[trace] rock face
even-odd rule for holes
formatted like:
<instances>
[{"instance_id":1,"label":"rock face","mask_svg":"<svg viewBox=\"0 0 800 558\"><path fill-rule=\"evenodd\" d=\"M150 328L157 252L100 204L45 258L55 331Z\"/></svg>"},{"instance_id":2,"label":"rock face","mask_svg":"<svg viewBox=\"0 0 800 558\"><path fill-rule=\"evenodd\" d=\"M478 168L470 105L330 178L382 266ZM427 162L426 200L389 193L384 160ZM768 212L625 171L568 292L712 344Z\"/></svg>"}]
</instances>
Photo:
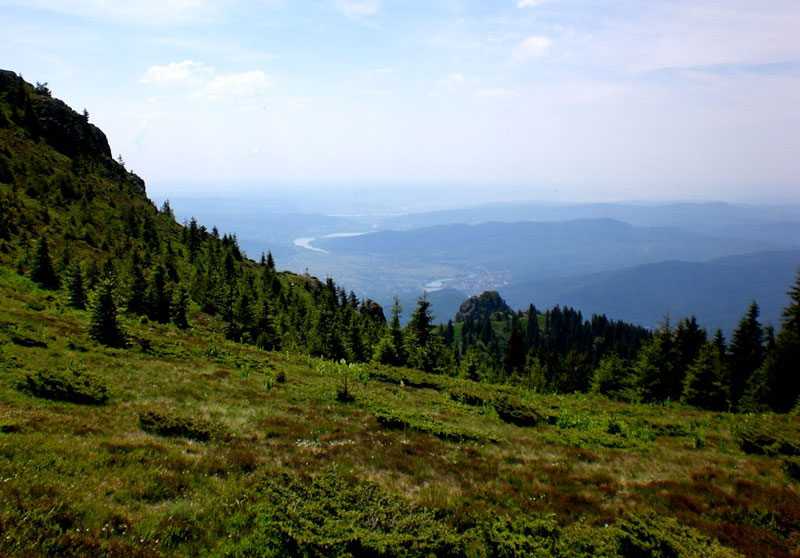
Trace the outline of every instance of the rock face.
<instances>
[{"instance_id":1,"label":"rock face","mask_svg":"<svg viewBox=\"0 0 800 558\"><path fill-rule=\"evenodd\" d=\"M376 323L382 325L386 323L386 318L382 306L372 299L368 299L361 305L360 311Z\"/></svg>"},{"instance_id":2,"label":"rock face","mask_svg":"<svg viewBox=\"0 0 800 558\"><path fill-rule=\"evenodd\" d=\"M460 322L464 321L470 316L475 319L479 317L488 317L497 312L505 314L513 312L506 302L502 298L497 291L486 291L478 296L473 296L462 303L458 312L455 318L456 322Z\"/></svg>"}]
</instances>

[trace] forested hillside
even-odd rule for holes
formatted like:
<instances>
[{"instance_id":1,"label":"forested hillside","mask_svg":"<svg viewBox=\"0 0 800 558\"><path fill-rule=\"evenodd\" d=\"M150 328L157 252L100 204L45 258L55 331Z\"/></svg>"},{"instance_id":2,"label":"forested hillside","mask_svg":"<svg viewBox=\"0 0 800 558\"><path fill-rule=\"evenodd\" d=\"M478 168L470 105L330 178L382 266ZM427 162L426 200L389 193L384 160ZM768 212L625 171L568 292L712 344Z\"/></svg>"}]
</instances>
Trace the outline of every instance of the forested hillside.
<instances>
[{"instance_id":1,"label":"forested hillside","mask_svg":"<svg viewBox=\"0 0 800 558\"><path fill-rule=\"evenodd\" d=\"M465 303L458 320L435 328L427 298L404 310L397 301L388 311L326 280L278 270L269 251L253 261L240 248L236 237L191 219L179 224L168 202L157 208L147 197L144 182L117 160L87 111L80 115L53 97L46 84L30 85L12 72L0 71L0 477L0 554L15 556L714 556L794 556L800 540L800 443L797 402L800 391L800 275L787 297L784 323L778 331L762 327L755 301L728 342L720 333L708 333L691 315L653 331L568 307L514 311L494 292Z\"/></svg>"}]
</instances>

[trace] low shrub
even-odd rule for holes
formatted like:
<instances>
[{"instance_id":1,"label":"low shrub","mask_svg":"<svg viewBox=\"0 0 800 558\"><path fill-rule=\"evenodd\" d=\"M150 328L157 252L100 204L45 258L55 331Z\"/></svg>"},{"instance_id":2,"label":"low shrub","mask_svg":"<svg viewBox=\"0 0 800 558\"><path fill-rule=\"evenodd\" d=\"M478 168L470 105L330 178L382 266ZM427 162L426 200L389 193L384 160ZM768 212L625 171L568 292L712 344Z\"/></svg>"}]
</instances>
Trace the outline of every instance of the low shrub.
<instances>
[{"instance_id":1,"label":"low shrub","mask_svg":"<svg viewBox=\"0 0 800 558\"><path fill-rule=\"evenodd\" d=\"M236 531L236 541L222 552L228 556L353 556L398 557L459 555L458 536L453 533L427 509L412 505L402 498L388 493L376 483L349 479L333 473L328 473L306 481L286 474L266 478L259 490L261 497L253 510L255 518L251 532L242 537L241 531Z\"/></svg>"},{"instance_id":2,"label":"low shrub","mask_svg":"<svg viewBox=\"0 0 800 558\"><path fill-rule=\"evenodd\" d=\"M408 429L435 436L444 440L459 442L468 441L495 442L498 440L494 436L477 431L462 428L458 426L446 423L438 419L419 415L409 415L401 414L395 411L379 410L374 413L375 418L382 426L393 429Z\"/></svg>"},{"instance_id":3,"label":"low shrub","mask_svg":"<svg viewBox=\"0 0 800 558\"><path fill-rule=\"evenodd\" d=\"M403 368L393 368L380 366L376 366L370 373L371 378L386 382L418 388L426 388L441 391L448 389L454 383L450 377L431 374L416 370Z\"/></svg>"},{"instance_id":4,"label":"low shrub","mask_svg":"<svg viewBox=\"0 0 800 558\"><path fill-rule=\"evenodd\" d=\"M461 388L454 388L449 391L449 395L452 400L456 402L471 406L484 406L490 401L485 395L472 390Z\"/></svg>"},{"instance_id":5,"label":"low shrub","mask_svg":"<svg viewBox=\"0 0 800 558\"><path fill-rule=\"evenodd\" d=\"M547 414L543 409L521 401L510 396L494 399L494 407L498 415L503 421L520 426L535 426L547 421Z\"/></svg>"},{"instance_id":6,"label":"low shrub","mask_svg":"<svg viewBox=\"0 0 800 558\"><path fill-rule=\"evenodd\" d=\"M208 441L212 436L215 430L209 422L203 421L177 415L171 412L164 412L149 410L139 413L139 422L142 429L150 433L168 437L180 437L202 441Z\"/></svg>"},{"instance_id":7,"label":"low shrub","mask_svg":"<svg viewBox=\"0 0 800 558\"><path fill-rule=\"evenodd\" d=\"M109 391L105 384L97 377L82 370L69 369L65 371L38 371L32 374L27 374L22 382L17 386L22 390L34 396L56 401L62 401L80 404L93 405L100 405L106 403L109 397Z\"/></svg>"},{"instance_id":8,"label":"low shrub","mask_svg":"<svg viewBox=\"0 0 800 558\"><path fill-rule=\"evenodd\" d=\"M777 420L768 422L760 419L752 419L743 425L738 436L738 444L745 453L771 455L800 456L800 433L797 428Z\"/></svg>"}]
</instances>

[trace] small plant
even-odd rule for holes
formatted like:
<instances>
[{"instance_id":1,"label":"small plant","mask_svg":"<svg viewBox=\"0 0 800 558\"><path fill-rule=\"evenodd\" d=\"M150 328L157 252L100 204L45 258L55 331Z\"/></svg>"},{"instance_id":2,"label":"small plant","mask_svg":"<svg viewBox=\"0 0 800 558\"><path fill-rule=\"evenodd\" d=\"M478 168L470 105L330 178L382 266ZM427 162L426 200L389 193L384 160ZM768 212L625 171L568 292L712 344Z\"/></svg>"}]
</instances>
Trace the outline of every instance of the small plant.
<instances>
[{"instance_id":1,"label":"small plant","mask_svg":"<svg viewBox=\"0 0 800 558\"><path fill-rule=\"evenodd\" d=\"M79 404L100 405L107 402L109 395L106 385L98 378L86 372L81 364L77 369L71 363L69 368L65 371L39 371L32 374L27 374L24 381L19 384L20 389L34 396L57 401L65 401Z\"/></svg>"},{"instance_id":2,"label":"small plant","mask_svg":"<svg viewBox=\"0 0 800 558\"><path fill-rule=\"evenodd\" d=\"M204 349L203 355L206 359L211 360L215 359L219 356L219 352L216 343L212 340L210 344Z\"/></svg>"},{"instance_id":3,"label":"small plant","mask_svg":"<svg viewBox=\"0 0 800 558\"><path fill-rule=\"evenodd\" d=\"M342 359L335 368L337 376L336 385L336 398L339 402L346 403L350 403L354 401L355 397L352 391L352 383L353 383L351 367L347 365L346 361Z\"/></svg>"}]
</instances>

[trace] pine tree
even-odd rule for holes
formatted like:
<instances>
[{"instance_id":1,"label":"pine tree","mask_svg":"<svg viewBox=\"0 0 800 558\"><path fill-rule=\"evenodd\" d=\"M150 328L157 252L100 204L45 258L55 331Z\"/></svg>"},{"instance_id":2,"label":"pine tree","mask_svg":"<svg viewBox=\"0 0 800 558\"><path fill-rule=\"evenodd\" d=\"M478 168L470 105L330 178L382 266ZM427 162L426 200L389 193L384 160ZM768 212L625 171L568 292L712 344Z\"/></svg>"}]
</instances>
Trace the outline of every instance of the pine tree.
<instances>
[{"instance_id":1,"label":"pine tree","mask_svg":"<svg viewBox=\"0 0 800 558\"><path fill-rule=\"evenodd\" d=\"M688 367L684 383L682 399L685 403L708 410L723 411L728 408L728 390L726 382L727 376L723 361L718 347L712 342L703 345L694 363Z\"/></svg>"},{"instance_id":2,"label":"pine tree","mask_svg":"<svg viewBox=\"0 0 800 558\"><path fill-rule=\"evenodd\" d=\"M645 344L641 349L634 365L634 369L637 379L637 386L644 401L648 402L666 400L676 391L674 387L675 381L674 366L675 360L674 335L667 321L661 328L655 332L653 339Z\"/></svg>"},{"instance_id":3,"label":"pine tree","mask_svg":"<svg viewBox=\"0 0 800 558\"><path fill-rule=\"evenodd\" d=\"M147 316L152 320L161 323L167 323L170 321L171 309L171 294L167 286L166 277L166 271L163 265L160 264L156 266L151 275L147 292Z\"/></svg>"},{"instance_id":4,"label":"pine tree","mask_svg":"<svg viewBox=\"0 0 800 558\"><path fill-rule=\"evenodd\" d=\"M85 309L87 302L87 294L84 284L83 275L78 261L71 264L67 269L65 280L65 285L70 306L80 309Z\"/></svg>"},{"instance_id":5,"label":"pine tree","mask_svg":"<svg viewBox=\"0 0 800 558\"><path fill-rule=\"evenodd\" d=\"M504 371L507 376L511 376L520 373L524 367L526 358L525 341L523 333L520 326L518 318L514 315L511 324L511 329L508 340L505 347L503 358L503 365Z\"/></svg>"},{"instance_id":6,"label":"pine tree","mask_svg":"<svg viewBox=\"0 0 800 558\"><path fill-rule=\"evenodd\" d=\"M766 356L763 366L751 381L748 395L752 403L759 404L778 412L787 412L799 403L800 395L800 270L794 285L788 293L791 302L783 311L783 324Z\"/></svg>"},{"instance_id":7,"label":"pine tree","mask_svg":"<svg viewBox=\"0 0 800 558\"><path fill-rule=\"evenodd\" d=\"M59 280L54 268L49 252L47 240L41 236L36 245L33 262L31 267L30 276L32 280L47 289L57 289L59 285Z\"/></svg>"},{"instance_id":8,"label":"pine tree","mask_svg":"<svg viewBox=\"0 0 800 558\"><path fill-rule=\"evenodd\" d=\"M737 328L734 332L729 349L728 363L730 374L730 397L732 407L737 408L741 399L744 394L752 375L761 367L764 358L763 331L758 319L759 313L759 306L753 301L745 316L741 319Z\"/></svg>"},{"instance_id":9,"label":"pine tree","mask_svg":"<svg viewBox=\"0 0 800 558\"><path fill-rule=\"evenodd\" d=\"M183 283L179 283L173 295L171 306L171 318L173 323L180 329L186 329L188 325L187 315L189 303L189 296L186 288Z\"/></svg>"},{"instance_id":10,"label":"pine tree","mask_svg":"<svg viewBox=\"0 0 800 558\"><path fill-rule=\"evenodd\" d=\"M630 395L634 386L633 377L633 371L630 364L616 353L612 353L603 357L594 371L591 382L590 390L595 393L599 393L614 398L623 398Z\"/></svg>"},{"instance_id":11,"label":"pine tree","mask_svg":"<svg viewBox=\"0 0 800 558\"><path fill-rule=\"evenodd\" d=\"M393 300L393 305L391 311L390 331L391 335L391 340L395 350L396 358L395 365L404 365L407 361L407 354L404 347L404 341L400 322L400 318L403 310L400 304L397 296L395 296Z\"/></svg>"},{"instance_id":12,"label":"pine tree","mask_svg":"<svg viewBox=\"0 0 800 558\"><path fill-rule=\"evenodd\" d=\"M89 316L90 320L89 335L94 339L102 344L109 346L123 346L125 342L125 337L118 320L116 304L114 300L114 283L110 277L105 277L90 297L89 304Z\"/></svg>"},{"instance_id":13,"label":"pine tree","mask_svg":"<svg viewBox=\"0 0 800 558\"><path fill-rule=\"evenodd\" d=\"M142 266L138 254L134 250L129 266L129 272L130 279L127 297L126 298L126 307L129 312L139 315L147 313L147 283L142 272Z\"/></svg>"},{"instance_id":14,"label":"pine tree","mask_svg":"<svg viewBox=\"0 0 800 558\"><path fill-rule=\"evenodd\" d=\"M424 293L418 300L416 308L407 327L408 334L407 345L409 364L415 368L429 372L434 371L436 358L434 354L431 329L433 318L431 311L431 304Z\"/></svg>"}]
</instances>

